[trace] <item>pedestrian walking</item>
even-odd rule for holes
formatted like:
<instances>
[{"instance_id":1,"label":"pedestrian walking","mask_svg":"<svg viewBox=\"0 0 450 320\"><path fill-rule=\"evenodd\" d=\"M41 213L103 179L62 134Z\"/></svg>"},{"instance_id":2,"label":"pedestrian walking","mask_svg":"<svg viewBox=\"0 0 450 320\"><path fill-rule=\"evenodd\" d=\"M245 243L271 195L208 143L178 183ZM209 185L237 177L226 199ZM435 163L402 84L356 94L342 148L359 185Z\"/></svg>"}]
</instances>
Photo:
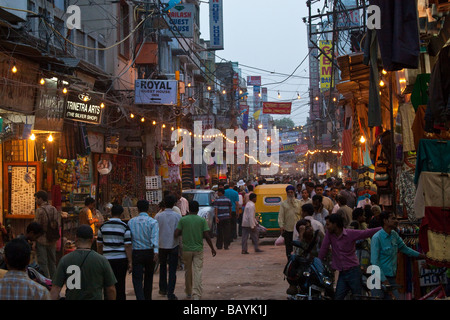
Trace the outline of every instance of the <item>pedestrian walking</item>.
<instances>
[{"instance_id":1,"label":"pedestrian walking","mask_svg":"<svg viewBox=\"0 0 450 320\"><path fill-rule=\"evenodd\" d=\"M217 255L209 235L209 228L206 219L197 215L199 210L199 203L196 201L189 201L189 214L181 218L174 233L174 237L182 236L183 250L183 259L185 262L185 291L188 298L192 298L195 300L200 300L203 293L202 280L203 258L203 239L205 239L210 248L213 257Z\"/></svg>"},{"instance_id":2,"label":"pedestrian walking","mask_svg":"<svg viewBox=\"0 0 450 320\"><path fill-rule=\"evenodd\" d=\"M295 194L295 187L291 185L286 187L287 199L283 201L280 205L280 209L278 217L278 221L280 228L281 234L284 238L287 260L289 258L293 249L292 243L294 230L296 222L300 219L301 209L300 202L296 199Z\"/></svg>"},{"instance_id":3,"label":"pedestrian walking","mask_svg":"<svg viewBox=\"0 0 450 320\"><path fill-rule=\"evenodd\" d=\"M39 267L45 277L49 278L53 278L56 268L56 243L58 239L50 238L49 226L52 222L56 224L59 231L61 224L61 218L59 213L56 208L48 203L48 196L47 192L42 190L35 193L34 197L38 208L36 209L34 221L40 224L43 228L44 232L36 241L36 254Z\"/></svg>"},{"instance_id":4,"label":"pedestrian walking","mask_svg":"<svg viewBox=\"0 0 450 320\"><path fill-rule=\"evenodd\" d=\"M312 217L321 223L325 226L325 219L328 214L329 214L328 210L324 208L323 203L323 196L318 194L317 194L312 197L312 203L315 211Z\"/></svg>"},{"instance_id":5,"label":"pedestrian walking","mask_svg":"<svg viewBox=\"0 0 450 320\"><path fill-rule=\"evenodd\" d=\"M319 252L319 259L323 261L326 257L331 245L331 266L334 270L339 272L336 288L335 300L343 300L350 291L355 295L360 295L362 291L361 273L359 261L356 255L355 246L356 241L371 237L381 228L362 230L348 229L344 228L344 222L342 216L337 214L332 214L326 217L326 233Z\"/></svg>"},{"instance_id":6,"label":"pedestrian walking","mask_svg":"<svg viewBox=\"0 0 450 320\"><path fill-rule=\"evenodd\" d=\"M173 195L169 195L164 198L165 210L157 214L154 218L158 221L159 231L159 261L160 265L159 288L159 293L167 296L169 300L178 300L174 292L177 278L176 273L178 265L179 247L179 238L174 236L175 229L176 229L181 216L173 210L173 209L178 199ZM167 278L167 266L169 270Z\"/></svg>"},{"instance_id":7,"label":"pedestrian walking","mask_svg":"<svg viewBox=\"0 0 450 320\"><path fill-rule=\"evenodd\" d=\"M115 284L116 292L116 300L126 300L126 280L127 270L130 274L132 270L132 251L131 232L127 224L120 219L120 217L124 210L122 206L118 205L114 205L111 209L111 218L100 226L97 236L97 252L105 257L110 264L118 283Z\"/></svg>"},{"instance_id":8,"label":"pedestrian walking","mask_svg":"<svg viewBox=\"0 0 450 320\"><path fill-rule=\"evenodd\" d=\"M31 247L24 239L16 238L7 243L4 248L4 257L8 270L2 279L0 279L0 300L51 300L50 292L45 287L30 279L27 272L27 267L30 261Z\"/></svg>"},{"instance_id":9,"label":"pedestrian walking","mask_svg":"<svg viewBox=\"0 0 450 320\"><path fill-rule=\"evenodd\" d=\"M218 197L214 200L215 215L217 226L217 231L216 248L228 250L231 242L231 236L230 225L232 209L232 204L229 198L225 196L225 188L218 188Z\"/></svg>"},{"instance_id":10,"label":"pedestrian walking","mask_svg":"<svg viewBox=\"0 0 450 320\"><path fill-rule=\"evenodd\" d=\"M137 203L137 207L139 211L139 215L131 219L128 223L131 232L132 240L132 281L137 301L138 300L152 300L152 295L153 278L155 262L158 261L159 245L159 229L158 222L148 214L149 206L149 202L145 200L139 200Z\"/></svg>"},{"instance_id":11,"label":"pedestrian walking","mask_svg":"<svg viewBox=\"0 0 450 320\"><path fill-rule=\"evenodd\" d=\"M395 230L398 228L398 221L395 213L389 212L382 212L380 215L380 220L383 225L381 230L374 234L371 243L371 264L379 267L381 272L381 276L380 280L383 285L397 285L396 281L397 267L397 257L399 251L410 257L421 259L425 259L425 255L418 252L406 246L402 239ZM400 295L396 287L393 290L386 294L382 289L372 289L372 295L389 300L400 300Z\"/></svg>"},{"instance_id":12,"label":"pedestrian walking","mask_svg":"<svg viewBox=\"0 0 450 320\"><path fill-rule=\"evenodd\" d=\"M224 195L231 201L232 207L230 223L230 234L231 238L230 240L232 241L237 238L237 221L240 207L239 200L239 194L236 190L232 189L234 188L234 182L230 182L230 184L229 185L225 185L225 190Z\"/></svg>"},{"instance_id":13,"label":"pedestrian walking","mask_svg":"<svg viewBox=\"0 0 450 320\"><path fill-rule=\"evenodd\" d=\"M247 244L249 236L253 242L255 252L263 252L259 247L259 235L257 227L258 225L255 214L256 211L255 206L257 195L253 192L249 197L249 202L246 203L245 209L243 214L242 227L242 254L248 254L247 248L249 244Z\"/></svg>"},{"instance_id":14,"label":"pedestrian walking","mask_svg":"<svg viewBox=\"0 0 450 320\"><path fill-rule=\"evenodd\" d=\"M87 225L81 225L77 228L76 235L76 250L62 257L58 264L56 272L52 282L51 296L54 301L60 299L60 293L63 287L66 286L65 297L66 300L104 300L116 300L116 292L115 285L117 281L110 264L106 258L98 253L91 249L94 238L94 233L91 227Z\"/></svg>"}]
</instances>

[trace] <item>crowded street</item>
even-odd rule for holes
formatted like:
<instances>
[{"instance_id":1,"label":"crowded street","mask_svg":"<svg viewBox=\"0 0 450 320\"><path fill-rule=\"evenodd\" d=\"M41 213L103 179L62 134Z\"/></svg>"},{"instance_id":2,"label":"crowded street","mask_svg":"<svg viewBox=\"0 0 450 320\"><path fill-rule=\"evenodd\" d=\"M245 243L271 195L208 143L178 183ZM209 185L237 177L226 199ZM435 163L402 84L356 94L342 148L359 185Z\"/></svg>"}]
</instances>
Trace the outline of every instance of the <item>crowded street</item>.
<instances>
[{"instance_id":1,"label":"crowded street","mask_svg":"<svg viewBox=\"0 0 450 320\"><path fill-rule=\"evenodd\" d=\"M87 301L120 301L116 309L94 305L94 311L114 313L121 307L131 312L163 312L166 317L238 317L279 318L286 311L303 318L303 310L316 312L318 317L337 316L347 302L345 317L357 306L368 312L386 310L375 305L411 312L423 302L450 301L450 0L204 0L92 0L0 0L0 273L0 304L7 310L10 302L53 300L55 306L69 301L81 301L80 312Z\"/></svg>"}]
</instances>

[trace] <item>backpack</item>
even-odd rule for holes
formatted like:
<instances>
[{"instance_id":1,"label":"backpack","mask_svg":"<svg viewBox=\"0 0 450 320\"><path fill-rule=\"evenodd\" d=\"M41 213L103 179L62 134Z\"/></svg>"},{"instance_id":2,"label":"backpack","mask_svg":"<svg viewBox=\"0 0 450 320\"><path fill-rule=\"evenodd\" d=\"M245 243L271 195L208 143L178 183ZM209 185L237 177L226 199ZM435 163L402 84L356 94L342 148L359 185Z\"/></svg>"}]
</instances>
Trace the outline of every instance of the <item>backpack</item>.
<instances>
[{"instance_id":1,"label":"backpack","mask_svg":"<svg viewBox=\"0 0 450 320\"><path fill-rule=\"evenodd\" d=\"M60 239L60 236L59 229L57 221L53 220L51 220L46 209L42 207L46 213L47 217L47 223L46 238L48 242L54 242Z\"/></svg>"}]
</instances>

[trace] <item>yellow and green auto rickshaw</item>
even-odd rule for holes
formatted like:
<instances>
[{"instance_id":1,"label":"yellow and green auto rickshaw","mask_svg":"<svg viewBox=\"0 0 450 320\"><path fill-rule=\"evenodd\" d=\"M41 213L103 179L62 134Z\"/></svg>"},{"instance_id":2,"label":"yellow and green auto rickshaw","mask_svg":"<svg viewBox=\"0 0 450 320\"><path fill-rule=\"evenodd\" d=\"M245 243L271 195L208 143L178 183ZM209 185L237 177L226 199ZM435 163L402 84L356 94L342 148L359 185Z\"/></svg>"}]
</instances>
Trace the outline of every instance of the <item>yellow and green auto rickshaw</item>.
<instances>
[{"instance_id":1,"label":"yellow and green auto rickshaw","mask_svg":"<svg viewBox=\"0 0 450 320\"><path fill-rule=\"evenodd\" d=\"M281 202L287 199L286 187L290 184L267 184L263 185L259 185L255 187L254 191L257 195L256 204L255 203L256 211L256 216L260 224L266 228L268 232L263 236L270 237L278 237L280 234L280 228L278 222L278 216L280 208Z\"/></svg>"}]
</instances>

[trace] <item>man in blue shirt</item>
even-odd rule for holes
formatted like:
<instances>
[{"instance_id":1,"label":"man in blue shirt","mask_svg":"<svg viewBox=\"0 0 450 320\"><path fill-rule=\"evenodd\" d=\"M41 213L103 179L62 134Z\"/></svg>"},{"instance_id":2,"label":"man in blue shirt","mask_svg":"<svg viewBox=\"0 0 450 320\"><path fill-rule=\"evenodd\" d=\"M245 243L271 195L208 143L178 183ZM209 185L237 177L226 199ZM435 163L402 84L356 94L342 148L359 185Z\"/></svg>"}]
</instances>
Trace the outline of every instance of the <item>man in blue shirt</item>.
<instances>
[{"instance_id":1,"label":"man in blue shirt","mask_svg":"<svg viewBox=\"0 0 450 320\"><path fill-rule=\"evenodd\" d=\"M237 239L237 212L239 212L239 196L238 192L233 189L234 185L235 184L231 181L229 185L225 185L225 198L226 196L230 200L232 204L232 208L230 224L231 242L233 239Z\"/></svg>"},{"instance_id":2,"label":"man in blue shirt","mask_svg":"<svg viewBox=\"0 0 450 320\"><path fill-rule=\"evenodd\" d=\"M159 245L159 229L158 222L148 215L149 206L149 202L145 200L139 200L137 203L137 207L139 211L139 215L131 219L128 223L131 232L132 240L132 280L135 293L137 300L151 300L152 296L153 276L155 263L158 259Z\"/></svg>"},{"instance_id":3,"label":"man in blue shirt","mask_svg":"<svg viewBox=\"0 0 450 320\"><path fill-rule=\"evenodd\" d=\"M381 272L381 278L380 280L382 285L396 285L395 281L397 270L397 253L399 251L411 257L415 257L423 260L426 256L406 246L402 239L395 230L399 224L396 215L391 212L382 212L380 215L380 220L384 227L376 233L372 238L371 243L371 264L379 267ZM373 289L372 294L388 300L393 299L398 300L400 297L398 292L395 288L390 292L386 293L381 289Z\"/></svg>"}]
</instances>

